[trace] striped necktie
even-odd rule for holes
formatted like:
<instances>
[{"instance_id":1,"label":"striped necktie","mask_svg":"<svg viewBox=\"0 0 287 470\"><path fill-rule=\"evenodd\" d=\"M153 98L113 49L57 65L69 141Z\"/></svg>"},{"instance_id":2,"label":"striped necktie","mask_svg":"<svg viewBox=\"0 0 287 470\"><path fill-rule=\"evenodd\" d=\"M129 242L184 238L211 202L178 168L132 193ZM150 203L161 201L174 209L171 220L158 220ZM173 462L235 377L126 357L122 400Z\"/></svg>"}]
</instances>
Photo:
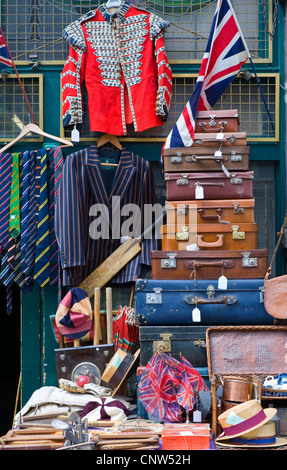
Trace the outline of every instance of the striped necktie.
<instances>
[{"instance_id":1,"label":"striped necktie","mask_svg":"<svg viewBox=\"0 0 287 470\"><path fill-rule=\"evenodd\" d=\"M26 250L27 232L28 227L29 205L29 196L30 174L30 152L26 151L23 155L23 171L22 194L21 217L21 260L23 268L27 267L26 266L25 261ZM31 152L32 156L33 158L33 152Z\"/></svg>"},{"instance_id":2,"label":"striped necktie","mask_svg":"<svg viewBox=\"0 0 287 470\"><path fill-rule=\"evenodd\" d=\"M19 179L19 153L15 153L12 157L12 181L11 185L10 208L10 215L9 228L10 234L12 238L16 239L20 233L20 191L19 184L20 186Z\"/></svg>"},{"instance_id":3,"label":"striped necktie","mask_svg":"<svg viewBox=\"0 0 287 470\"><path fill-rule=\"evenodd\" d=\"M50 285L56 284L59 279L59 257L58 246L55 234L55 201L57 197L60 180L62 176L63 162L62 150L60 146L57 148L52 148L49 153L50 165L50 182L49 205L49 216L50 238Z\"/></svg>"},{"instance_id":4,"label":"striped necktie","mask_svg":"<svg viewBox=\"0 0 287 470\"><path fill-rule=\"evenodd\" d=\"M9 229L10 207L11 179L12 175L12 156L11 152L6 154L0 154L0 177L1 175L0 184L0 243L4 249L8 249L7 248L9 237Z\"/></svg>"},{"instance_id":5,"label":"striped necktie","mask_svg":"<svg viewBox=\"0 0 287 470\"><path fill-rule=\"evenodd\" d=\"M47 157L46 150L44 149L37 152L41 158L40 185L39 206L38 211L37 234L36 248L34 272L34 279L42 288L50 281L49 266L50 268L49 251L49 217L48 196L47 173Z\"/></svg>"},{"instance_id":6,"label":"striped necktie","mask_svg":"<svg viewBox=\"0 0 287 470\"><path fill-rule=\"evenodd\" d=\"M35 253L36 247L37 225L37 218L36 195L36 162L35 155L34 151L30 153L29 176L29 201L27 210L28 214L27 215L25 243L25 255L22 260L22 269L24 273L28 276L32 276L34 271ZM40 169L39 172L40 175Z\"/></svg>"}]
</instances>

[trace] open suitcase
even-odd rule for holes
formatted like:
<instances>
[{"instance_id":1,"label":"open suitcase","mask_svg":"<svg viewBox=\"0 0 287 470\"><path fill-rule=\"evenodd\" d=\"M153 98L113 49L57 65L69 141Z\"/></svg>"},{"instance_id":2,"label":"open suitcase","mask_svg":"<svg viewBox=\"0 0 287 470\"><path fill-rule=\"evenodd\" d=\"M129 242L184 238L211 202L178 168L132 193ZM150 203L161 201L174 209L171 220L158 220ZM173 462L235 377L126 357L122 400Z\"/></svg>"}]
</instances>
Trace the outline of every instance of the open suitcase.
<instances>
[{"instance_id":1,"label":"open suitcase","mask_svg":"<svg viewBox=\"0 0 287 470\"><path fill-rule=\"evenodd\" d=\"M253 197L253 189L254 171L247 171L245 172L232 172L229 177L223 172L206 172L200 173L196 172L182 173L165 173L166 191L166 200L173 201L211 199L249 199Z\"/></svg>"},{"instance_id":2,"label":"open suitcase","mask_svg":"<svg viewBox=\"0 0 287 470\"><path fill-rule=\"evenodd\" d=\"M264 279L228 280L226 289L218 289L218 280L161 280L139 279L136 283L136 310L137 322L140 326L155 325L187 325L192 325L196 326L203 325L268 325L273 324L273 317L268 314L264 307Z\"/></svg>"},{"instance_id":3,"label":"open suitcase","mask_svg":"<svg viewBox=\"0 0 287 470\"><path fill-rule=\"evenodd\" d=\"M184 280L193 279L218 279L222 274L229 279L243 279L256 278L254 279L264 278L268 268L268 249L246 251L236 250L208 251L204 250L194 251L151 251L152 271L152 279L180 279Z\"/></svg>"}]
</instances>

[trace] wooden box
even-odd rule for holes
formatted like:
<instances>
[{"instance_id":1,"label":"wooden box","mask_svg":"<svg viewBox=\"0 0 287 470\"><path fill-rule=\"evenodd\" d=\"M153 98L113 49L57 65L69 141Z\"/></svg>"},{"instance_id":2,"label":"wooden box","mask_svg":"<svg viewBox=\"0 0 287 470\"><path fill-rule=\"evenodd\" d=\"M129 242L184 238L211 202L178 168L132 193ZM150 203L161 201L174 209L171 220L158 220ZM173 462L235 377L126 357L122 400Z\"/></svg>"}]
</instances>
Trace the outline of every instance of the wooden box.
<instances>
[{"instance_id":1,"label":"wooden box","mask_svg":"<svg viewBox=\"0 0 287 470\"><path fill-rule=\"evenodd\" d=\"M162 431L162 450L209 450L210 446L210 428L209 424L205 423L189 423L187 424L171 425L167 425Z\"/></svg>"}]
</instances>

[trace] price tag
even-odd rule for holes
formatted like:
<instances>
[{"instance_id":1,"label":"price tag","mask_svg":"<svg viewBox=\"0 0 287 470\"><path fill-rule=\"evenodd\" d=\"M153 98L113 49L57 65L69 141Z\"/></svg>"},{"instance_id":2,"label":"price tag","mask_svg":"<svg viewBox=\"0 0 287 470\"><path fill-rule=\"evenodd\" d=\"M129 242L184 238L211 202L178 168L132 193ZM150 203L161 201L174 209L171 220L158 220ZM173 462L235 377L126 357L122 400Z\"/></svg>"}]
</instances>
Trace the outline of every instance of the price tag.
<instances>
[{"instance_id":1,"label":"price tag","mask_svg":"<svg viewBox=\"0 0 287 470\"><path fill-rule=\"evenodd\" d=\"M216 139L219 140L223 140L224 138L224 134L222 132L218 132L216 135Z\"/></svg>"},{"instance_id":2,"label":"price tag","mask_svg":"<svg viewBox=\"0 0 287 470\"><path fill-rule=\"evenodd\" d=\"M229 179L231 175L230 174L230 173L224 165L222 163L221 167L222 165L222 169L225 174Z\"/></svg>"},{"instance_id":3,"label":"price tag","mask_svg":"<svg viewBox=\"0 0 287 470\"><path fill-rule=\"evenodd\" d=\"M198 183L197 182L195 189L195 199L204 199L204 190L202 186Z\"/></svg>"},{"instance_id":4,"label":"price tag","mask_svg":"<svg viewBox=\"0 0 287 470\"><path fill-rule=\"evenodd\" d=\"M80 134L76 127L76 124L75 124L71 134L71 140L74 142L79 142L80 140Z\"/></svg>"},{"instance_id":5,"label":"price tag","mask_svg":"<svg viewBox=\"0 0 287 470\"><path fill-rule=\"evenodd\" d=\"M218 158L222 157L222 153L221 150L216 150L214 154L215 157L220 157Z\"/></svg>"},{"instance_id":6,"label":"price tag","mask_svg":"<svg viewBox=\"0 0 287 470\"><path fill-rule=\"evenodd\" d=\"M193 422L201 422L202 420L201 412L200 410L196 410L194 411L193 412Z\"/></svg>"},{"instance_id":7,"label":"price tag","mask_svg":"<svg viewBox=\"0 0 287 470\"><path fill-rule=\"evenodd\" d=\"M220 278L219 276L218 283L218 289L226 290L227 288L227 284L228 280L227 279L223 274Z\"/></svg>"},{"instance_id":8,"label":"price tag","mask_svg":"<svg viewBox=\"0 0 287 470\"><path fill-rule=\"evenodd\" d=\"M201 320L201 314L200 310L196 307L195 307L192 312L192 318L193 322L200 322Z\"/></svg>"}]
</instances>

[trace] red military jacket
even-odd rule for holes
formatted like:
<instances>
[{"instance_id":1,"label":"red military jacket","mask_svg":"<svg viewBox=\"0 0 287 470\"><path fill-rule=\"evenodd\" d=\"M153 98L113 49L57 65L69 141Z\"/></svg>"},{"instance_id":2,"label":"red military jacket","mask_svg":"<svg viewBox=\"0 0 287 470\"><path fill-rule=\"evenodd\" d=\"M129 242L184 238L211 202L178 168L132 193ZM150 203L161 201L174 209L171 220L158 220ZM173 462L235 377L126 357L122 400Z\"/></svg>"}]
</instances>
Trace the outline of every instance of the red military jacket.
<instances>
[{"instance_id":1,"label":"red military jacket","mask_svg":"<svg viewBox=\"0 0 287 470\"><path fill-rule=\"evenodd\" d=\"M112 16L104 3L65 28L62 36L69 42L69 55L61 75L62 87L62 103L63 123L64 127L83 122L82 91L82 85L84 81L88 95L90 130L117 135L127 135L127 124L133 124L135 131L140 132L149 128L162 125L167 116L170 104L172 88L172 74L165 51L163 34L166 28L170 26L168 22L151 13L129 5L129 1L123 1L121 5Z\"/></svg>"}]
</instances>

